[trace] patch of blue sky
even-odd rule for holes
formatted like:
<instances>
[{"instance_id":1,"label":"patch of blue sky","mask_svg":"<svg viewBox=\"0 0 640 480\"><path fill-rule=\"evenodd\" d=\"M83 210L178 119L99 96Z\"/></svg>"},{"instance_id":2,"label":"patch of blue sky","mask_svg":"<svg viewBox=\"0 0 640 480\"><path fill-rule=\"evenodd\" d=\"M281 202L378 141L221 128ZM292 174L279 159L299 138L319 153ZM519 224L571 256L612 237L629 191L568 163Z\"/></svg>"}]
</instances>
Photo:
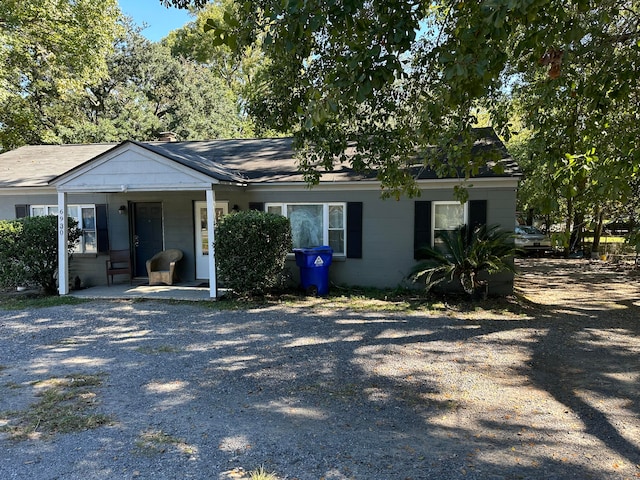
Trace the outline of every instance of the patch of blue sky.
<instances>
[{"instance_id":1,"label":"patch of blue sky","mask_svg":"<svg viewBox=\"0 0 640 480\"><path fill-rule=\"evenodd\" d=\"M188 10L184 10L171 7L168 8L163 5L160 0L118 0L121 11L127 16L131 17L137 26L144 27L142 34L151 41L156 42L167 36L170 31L180 28L193 19Z\"/></svg>"}]
</instances>

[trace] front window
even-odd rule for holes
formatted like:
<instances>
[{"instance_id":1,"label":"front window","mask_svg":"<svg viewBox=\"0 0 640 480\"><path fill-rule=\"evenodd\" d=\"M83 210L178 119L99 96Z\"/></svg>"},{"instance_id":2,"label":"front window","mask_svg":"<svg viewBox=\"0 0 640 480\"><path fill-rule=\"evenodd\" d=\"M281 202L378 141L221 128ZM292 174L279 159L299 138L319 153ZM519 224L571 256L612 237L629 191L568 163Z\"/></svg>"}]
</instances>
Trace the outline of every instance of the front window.
<instances>
[{"instance_id":1,"label":"front window","mask_svg":"<svg viewBox=\"0 0 640 480\"><path fill-rule=\"evenodd\" d=\"M345 232L345 209L344 205L329 205L328 210L329 210L328 219L328 245L331 246L334 252L345 253L345 247L344 247L346 239Z\"/></svg>"},{"instance_id":2,"label":"front window","mask_svg":"<svg viewBox=\"0 0 640 480\"><path fill-rule=\"evenodd\" d=\"M73 251L76 253L97 253L96 219L95 210L95 205L68 205L67 210L68 216L72 218L78 222L78 227L82 232L79 242L75 247ZM31 207L31 216L56 215L57 209L57 205L35 205Z\"/></svg>"},{"instance_id":3,"label":"front window","mask_svg":"<svg viewBox=\"0 0 640 480\"><path fill-rule=\"evenodd\" d=\"M346 251L345 217L346 213L345 203L325 203L321 204L266 204L266 212L278 214L288 217L291 223L293 248L304 248L325 245L331 246L335 255L344 255Z\"/></svg>"},{"instance_id":4,"label":"front window","mask_svg":"<svg viewBox=\"0 0 640 480\"><path fill-rule=\"evenodd\" d=\"M31 206L31 216L40 216L53 215L57 215L57 206Z\"/></svg>"},{"instance_id":5,"label":"front window","mask_svg":"<svg viewBox=\"0 0 640 480\"><path fill-rule=\"evenodd\" d=\"M458 202L433 202L433 236L432 234L434 248L441 251L445 251L442 238L447 235L452 235L455 230L466 224L466 204L461 204Z\"/></svg>"}]
</instances>

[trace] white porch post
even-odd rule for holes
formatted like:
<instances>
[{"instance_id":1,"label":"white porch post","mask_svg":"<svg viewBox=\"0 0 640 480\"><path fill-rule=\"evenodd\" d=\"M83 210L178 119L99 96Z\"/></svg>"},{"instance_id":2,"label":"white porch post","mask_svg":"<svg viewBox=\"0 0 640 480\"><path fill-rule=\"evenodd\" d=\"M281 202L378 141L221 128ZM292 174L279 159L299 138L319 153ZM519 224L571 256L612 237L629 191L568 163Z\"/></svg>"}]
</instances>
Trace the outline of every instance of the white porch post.
<instances>
[{"instance_id":1,"label":"white porch post","mask_svg":"<svg viewBox=\"0 0 640 480\"><path fill-rule=\"evenodd\" d=\"M58 290L60 295L65 295L69 293L68 249L68 226L67 203L67 194L64 192L58 192L58 280L59 286Z\"/></svg>"},{"instance_id":2,"label":"white porch post","mask_svg":"<svg viewBox=\"0 0 640 480\"><path fill-rule=\"evenodd\" d=\"M207 215L207 224L209 245L208 246L209 250L208 261L209 277L210 291L210 298L217 298L217 288L216 269L214 239L215 221L215 193L212 188L206 189Z\"/></svg>"}]
</instances>

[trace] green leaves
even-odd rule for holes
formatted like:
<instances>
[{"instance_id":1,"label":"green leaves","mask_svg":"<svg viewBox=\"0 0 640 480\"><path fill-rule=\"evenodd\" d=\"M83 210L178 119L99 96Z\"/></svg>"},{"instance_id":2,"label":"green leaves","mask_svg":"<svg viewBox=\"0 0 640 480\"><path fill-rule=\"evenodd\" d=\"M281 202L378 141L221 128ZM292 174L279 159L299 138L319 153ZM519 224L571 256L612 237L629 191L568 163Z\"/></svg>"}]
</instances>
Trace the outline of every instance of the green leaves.
<instances>
[{"instance_id":1,"label":"green leaves","mask_svg":"<svg viewBox=\"0 0 640 480\"><path fill-rule=\"evenodd\" d=\"M0 57L0 149L14 148L25 143L48 143L59 141L52 129L61 120L58 105L83 92L86 86L94 85L105 77L107 69L106 58L110 55L115 38L122 30L116 22L120 16L116 0L87 0L80 2L45 0L7 0L0 3L0 14L2 33Z\"/></svg>"},{"instance_id":2,"label":"green leaves","mask_svg":"<svg viewBox=\"0 0 640 480\"><path fill-rule=\"evenodd\" d=\"M495 274L503 271L514 272L512 259L516 251L513 240L513 233L502 229L498 225L488 226L484 225L470 232L466 225L452 232L443 232L440 238L442 243L443 249L427 246L420 249L419 253L425 260L417 264L411 271L410 278L414 281L424 281L427 291L443 282L458 281L466 293L473 294L485 281L479 278L481 273Z\"/></svg>"},{"instance_id":3,"label":"green leaves","mask_svg":"<svg viewBox=\"0 0 640 480\"><path fill-rule=\"evenodd\" d=\"M279 215L257 211L244 211L223 217L216 226L215 248L220 280L227 286L239 294L244 295L256 293L263 294L269 289L279 286L283 279L282 275L287 255L292 249L291 230L289 219Z\"/></svg>"},{"instance_id":4,"label":"green leaves","mask_svg":"<svg viewBox=\"0 0 640 480\"><path fill-rule=\"evenodd\" d=\"M12 221L0 221L0 256L3 260L0 269L0 285L4 287L14 287L18 285L36 285L42 287L47 294L56 294L56 285L58 250L58 220L55 215L31 217ZM69 253L71 253L81 234L74 219L69 218Z\"/></svg>"},{"instance_id":5,"label":"green leaves","mask_svg":"<svg viewBox=\"0 0 640 480\"><path fill-rule=\"evenodd\" d=\"M240 23L230 11L224 11L223 16L223 23L221 23L212 18L207 18L203 26L203 31L206 33L211 33L210 40L212 45L216 47L222 46L226 46L233 50L237 49L238 45L238 36L233 31L233 29L237 29L240 25Z\"/></svg>"},{"instance_id":6,"label":"green leaves","mask_svg":"<svg viewBox=\"0 0 640 480\"><path fill-rule=\"evenodd\" d=\"M618 158L638 166L638 148L627 148L638 136L638 121L631 121L638 108L639 16L637 6L622 9L618 0L570 0L563 2L532 0L435 1L421 6L410 0L238 0L232 14L222 16L221 22L205 27L215 32L215 45L229 45L239 52L259 38L265 38L262 48L271 63L262 74L259 93L252 96L249 106L261 125L294 132L300 145L313 145L323 168L345 158L337 154L332 145L353 145L367 156L353 162L379 175L386 193L415 192L415 181L405 168L416 152L433 147L442 154L430 160L430 166L446 175L460 167L467 177L478 168L470 154L470 145L457 152L454 148L473 126L473 110L481 102L494 111L502 108L500 97L507 95L521 100L524 125L535 130L535 156L545 163L538 185L552 179L551 196L563 185L559 172L564 154L579 155L595 146L599 158L566 177L579 178L599 172L605 159ZM320 174L309 164L305 173L316 180ZM330 109L318 99L330 99L335 105ZM603 118L610 126L605 136L601 128Z\"/></svg>"},{"instance_id":7,"label":"green leaves","mask_svg":"<svg viewBox=\"0 0 640 480\"><path fill-rule=\"evenodd\" d=\"M611 216L637 209L633 186L638 181L637 170L640 160L634 138L638 137L638 122L631 119L637 115L640 86L632 77L640 56L635 44L638 33L638 9L620 10L618 2L606 0L599 2L573 1L562 9L556 7L540 10L539 15L553 27L546 32L522 32L516 51L520 81L513 92L514 100L531 135L524 144L526 150L517 156L526 174L520 189L520 210L525 211L531 208L544 215L549 223L563 222L569 236L573 222L587 224L600 215Z\"/></svg>"}]
</instances>

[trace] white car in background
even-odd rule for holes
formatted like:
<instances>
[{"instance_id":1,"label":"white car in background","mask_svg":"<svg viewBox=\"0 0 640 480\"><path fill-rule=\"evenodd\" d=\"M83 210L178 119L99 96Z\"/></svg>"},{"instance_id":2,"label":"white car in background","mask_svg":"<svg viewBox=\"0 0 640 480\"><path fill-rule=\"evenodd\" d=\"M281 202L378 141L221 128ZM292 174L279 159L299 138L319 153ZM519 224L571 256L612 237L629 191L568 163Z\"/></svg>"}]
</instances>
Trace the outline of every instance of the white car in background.
<instances>
[{"instance_id":1,"label":"white car in background","mask_svg":"<svg viewBox=\"0 0 640 480\"><path fill-rule=\"evenodd\" d=\"M515 247L525 252L530 252L543 253L552 250L552 246L551 239L536 228L532 226L522 225L517 225L515 228Z\"/></svg>"}]
</instances>

